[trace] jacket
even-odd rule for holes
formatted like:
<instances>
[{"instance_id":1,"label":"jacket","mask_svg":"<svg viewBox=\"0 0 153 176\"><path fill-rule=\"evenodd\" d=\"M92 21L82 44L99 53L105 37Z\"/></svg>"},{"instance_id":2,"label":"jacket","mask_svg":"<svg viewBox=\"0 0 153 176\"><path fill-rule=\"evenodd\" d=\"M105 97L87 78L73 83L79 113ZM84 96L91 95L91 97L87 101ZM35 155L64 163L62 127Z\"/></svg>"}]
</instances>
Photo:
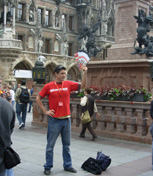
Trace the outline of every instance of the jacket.
<instances>
[{"instance_id":1,"label":"jacket","mask_svg":"<svg viewBox=\"0 0 153 176\"><path fill-rule=\"evenodd\" d=\"M10 146L11 144L11 135L13 131L13 129L15 125L15 113L12 107L9 102L4 99L0 97L0 135L5 145L6 146ZM0 173L5 171L5 168L3 160L4 150L4 149L1 145L0 143Z\"/></svg>"},{"instance_id":2,"label":"jacket","mask_svg":"<svg viewBox=\"0 0 153 176\"><path fill-rule=\"evenodd\" d=\"M97 107L93 97L89 94L88 94L82 98L81 101L80 106L81 104L81 112L85 112L87 109L89 111L90 117L92 117L94 112L97 113ZM87 102L88 99L88 104Z\"/></svg>"}]
</instances>

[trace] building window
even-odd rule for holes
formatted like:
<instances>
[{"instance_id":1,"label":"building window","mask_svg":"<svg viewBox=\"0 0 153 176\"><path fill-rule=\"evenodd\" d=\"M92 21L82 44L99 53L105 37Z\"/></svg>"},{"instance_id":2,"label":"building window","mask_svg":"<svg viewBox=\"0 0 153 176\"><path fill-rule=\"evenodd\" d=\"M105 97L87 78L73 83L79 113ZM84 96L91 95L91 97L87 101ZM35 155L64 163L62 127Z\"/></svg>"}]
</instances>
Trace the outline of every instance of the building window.
<instances>
[{"instance_id":1,"label":"building window","mask_svg":"<svg viewBox=\"0 0 153 176\"><path fill-rule=\"evenodd\" d=\"M24 5L19 3L18 6L18 19L22 20L23 18L23 11Z\"/></svg>"},{"instance_id":2,"label":"building window","mask_svg":"<svg viewBox=\"0 0 153 176\"><path fill-rule=\"evenodd\" d=\"M51 26L51 11L50 10L46 10L45 15L45 22L46 26Z\"/></svg>"},{"instance_id":3,"label":"building window","mask_svg":"<svg viewBox=\"0 0 153 176\"><path fill-rule=\"evenodd\" d=\"M49 39L45 39L45 53L48 53L49 55L50 51L50 40Z\"/></svg>"},{"instance_id":4,"label":"building window","mask_svg":"<svg viewBox=\"0 0 153 176\"><path fill-rule=\"evenodd\" d=\"M18 40L21 40L23 49L25 49L24 46L24 39L23 35L18 35Z\"/></svg>"},{"instance_id":5,"label":"building window","mask_svg":"<svg viewBox=\"0 0 153 176\"><path fill-rule=\"evenodd\" d=\"M68 54L70 56L72 56L72 43L69 43Z\"/></svg>"},{"instance_id":6,"label":"building window","mask_svg":"<svg viewBox=\"0 0 153 176\"><path fill-rule=\"evenodd\" d=\"M72 31L73 21L73 16L69 16L69 30Z\"/></svg>"},{"instance_id":7,"label":"building window","mask_svg":"<svg viewBox=\"0 0 153 176\"><path fill-rule=\"evenodd\" d=\"M44 9L38 8L38 16L40 24L42 24L43 18L43 10Z\"/></svg>"},{"instance_id":8,"label":"building window","mask_svg":"<svg viewBox=\"0 0 153 176\"><path fill-rule=\"evenodd\" d=\"M18 40L21 40L23 43L23 36L22 35L18 35Z\"/></svg>"}]
</instances>

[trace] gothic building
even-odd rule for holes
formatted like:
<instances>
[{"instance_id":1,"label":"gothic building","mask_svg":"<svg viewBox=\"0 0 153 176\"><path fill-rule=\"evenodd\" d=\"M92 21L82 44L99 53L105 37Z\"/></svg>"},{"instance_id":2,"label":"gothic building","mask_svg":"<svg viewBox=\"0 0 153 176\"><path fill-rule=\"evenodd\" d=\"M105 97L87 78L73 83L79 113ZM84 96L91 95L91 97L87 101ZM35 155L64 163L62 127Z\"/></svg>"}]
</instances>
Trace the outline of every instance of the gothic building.
<instances>
[{"instance_id":1,"label":"gothic building","mask_svg":"<svg viewBox=\"0 0 153 176\"><path fill-rule=\"evenodd\" d=\"M47 69L48 81L53 79L53 70L57 64L64 64L67 68L69 79L78 80L81 78L81 74L75 63L74 53L75 53L80 49L82 44L78 40L78 36L82 31L85 24L92 30L93 25L97 23L98 20L102 22L95 34L95 41L97 46L104 49L95 56L101 60L105 59L107 55L107 49L114 41L114 25L115 21L114 16L115 11L114 8L114 0L1 0L0 5L0 67L2 79L7 81L14 80L12 70L32 70L39 55L43 55L46 59L45 62L45 66ZM21 46L17 49L16 45ZM11 45L8 40L12 41ZM19 45L21 41L22 45Z\"/></svg>"}]
</instances>

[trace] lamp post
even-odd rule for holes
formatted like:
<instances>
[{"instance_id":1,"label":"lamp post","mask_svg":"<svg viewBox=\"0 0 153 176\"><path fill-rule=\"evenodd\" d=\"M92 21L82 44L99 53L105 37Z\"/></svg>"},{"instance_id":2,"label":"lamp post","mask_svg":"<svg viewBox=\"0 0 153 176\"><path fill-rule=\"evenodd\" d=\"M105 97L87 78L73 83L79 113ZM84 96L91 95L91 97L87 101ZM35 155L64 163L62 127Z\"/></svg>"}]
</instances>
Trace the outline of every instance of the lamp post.
<instances>
[{"instance_id":1,"label":"lamp post","mask_svg":"<svg viewBox=\"0 0 153 176\"><path fill-rule=\"evenodd\" d=\"M32 77L34 82L35 80L37 84L43 84L46 78L46 68L44 66L43 60L45 60L45 57L43 56L39 56L38 60L37 60L33 69L32 70Z\"/></svg>"}]
</instances>

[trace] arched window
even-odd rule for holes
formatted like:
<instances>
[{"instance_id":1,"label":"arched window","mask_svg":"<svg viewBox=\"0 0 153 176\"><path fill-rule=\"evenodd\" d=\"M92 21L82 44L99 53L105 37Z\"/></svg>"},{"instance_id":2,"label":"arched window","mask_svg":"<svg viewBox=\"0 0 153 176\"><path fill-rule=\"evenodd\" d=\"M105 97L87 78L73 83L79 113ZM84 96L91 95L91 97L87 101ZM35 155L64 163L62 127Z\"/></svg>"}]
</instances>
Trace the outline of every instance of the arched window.
<instances>
[{"instance_id":1,"label":"arched window","mask_svg":"<svg viewBox=\"0 0 153 176\"><path fill-rule=\"evenodd\" d=\"M33 37L29 37L29 43L28 41L29 45L29 48L34 48L34 41Z\"/></svg>"},{"instance_id":2,"label":"arched window","mask_svg":"<svg viewBox=\"0 0 153 176\"><path fill-rule=\"evenodd\" d=\"M55 41L54 46L54 51L59 52L59 45L58 41Z\"/></svg>"}]
</instances>

